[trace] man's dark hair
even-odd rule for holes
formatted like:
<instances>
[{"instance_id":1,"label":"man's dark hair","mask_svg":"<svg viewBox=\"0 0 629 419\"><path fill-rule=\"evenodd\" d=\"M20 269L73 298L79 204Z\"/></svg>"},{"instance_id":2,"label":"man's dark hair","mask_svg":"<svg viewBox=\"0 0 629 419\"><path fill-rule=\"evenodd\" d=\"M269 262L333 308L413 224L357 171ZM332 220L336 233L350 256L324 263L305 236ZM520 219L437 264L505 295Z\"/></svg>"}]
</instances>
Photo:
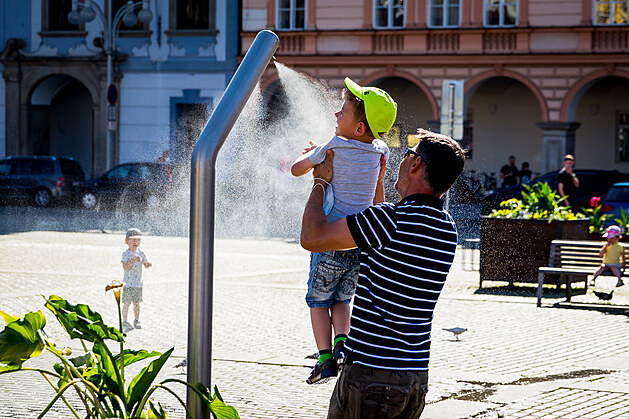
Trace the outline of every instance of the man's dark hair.
<instances>
[{"instance_id":1,"label":"man's dark hair","mask_svg":"<svg viewBox=\"0 0 629 419\"><path fill-rule=\"evenodd\" d=\"M417 152L422 158L426 165L426 169L427 179L436 194L444 194L455 182L462 172L465 164L465 152L458 143L449 137L444 135L434 133L430 131L422 129L418 129L417 137L419 141L417 147Z\"/></svg>"},{"instance_id":2,"label":"man's dark hair","mask_svg":"<svg viewBox=\"0 0 629 419\"><path fill-rule=\"evenodd\" d=\"M349 102L350 106L353 108L355 117L358 122L362 122L365 124L368 134L375 138L367 121L365 107L364 102L350 91L346 87L343 91L343 99Z\"/></svg>"}]
</instances>

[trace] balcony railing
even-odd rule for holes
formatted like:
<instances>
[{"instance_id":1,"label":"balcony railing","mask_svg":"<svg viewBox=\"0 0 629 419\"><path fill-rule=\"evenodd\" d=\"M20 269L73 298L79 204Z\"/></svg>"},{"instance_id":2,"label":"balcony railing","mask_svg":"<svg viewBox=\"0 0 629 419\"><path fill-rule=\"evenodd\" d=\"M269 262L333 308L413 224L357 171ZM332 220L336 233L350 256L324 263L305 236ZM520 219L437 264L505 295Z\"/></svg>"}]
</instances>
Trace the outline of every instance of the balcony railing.
<instances>
[{"instance_id":1,"label":"balcony railing","mask_svg":"<svg viewBox=\"0 0 629 419\"><path fill-rule=\"evenodd\" d=\"M436 55L526 54L573 53L577 54L629 52L629 27L619 27L510 28L421 29L407 29L391 31L367 30L343 30L279 32L280 44L277 54L294 56L359 55L393 55L402 56L427 54ZM533 35L556 36L561 35L578 36L578 48L549 50L543 49L536 50L531 44L530 40ZM243 55L255 36L256 32L242 32Z\"/></svg>"}]
</instances>

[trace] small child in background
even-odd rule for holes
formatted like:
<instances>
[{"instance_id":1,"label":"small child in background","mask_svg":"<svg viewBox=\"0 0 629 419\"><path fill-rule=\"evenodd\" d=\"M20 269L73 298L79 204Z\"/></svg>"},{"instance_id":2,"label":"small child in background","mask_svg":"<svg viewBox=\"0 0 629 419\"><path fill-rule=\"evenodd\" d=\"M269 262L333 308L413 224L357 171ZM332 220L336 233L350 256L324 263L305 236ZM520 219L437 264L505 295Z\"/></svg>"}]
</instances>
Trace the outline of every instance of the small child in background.
<instances>
[{"instance_id":1,"label":"small child in background","mask_svg":"<svg viewBox=\"0 0 629 419\"><path fill-rule=\"evenodd\" d=\"M602 247L598 255L603 258L603 263L600 267L594 274L592 279L592 283L595 283L596 278L603 273L610 270L618 279L616 287L624 286L621 269L625 269L625 254L624 247L618 243L621 237L621 229L618 225L613 225L608 227L603 237L607 239L607 243Z\"/></svg>"},{"instance_id":2,"label":"small child in background","mask_svg":"<svg viewBox=\"0 0 629 419\"><path fill-rule=\"evenodd\" d=\"M124 272L124 276L123 280L125 285L123 289L122 298L123 305L122 309L123 321L123 330L128 331L134 328L139 329L142 327L139 319L140 311L140 304L142 300L143 283L142 278L142 266L149 269L152 265L147 259L145 255L139 248L143 236L140 230L136 228L130 228L126 233L125 244L129 247L122 255L121 260ZM132 326L127 320L129 307L133 302L134 310L134 323Z\"/></svg>"}]
</instances>

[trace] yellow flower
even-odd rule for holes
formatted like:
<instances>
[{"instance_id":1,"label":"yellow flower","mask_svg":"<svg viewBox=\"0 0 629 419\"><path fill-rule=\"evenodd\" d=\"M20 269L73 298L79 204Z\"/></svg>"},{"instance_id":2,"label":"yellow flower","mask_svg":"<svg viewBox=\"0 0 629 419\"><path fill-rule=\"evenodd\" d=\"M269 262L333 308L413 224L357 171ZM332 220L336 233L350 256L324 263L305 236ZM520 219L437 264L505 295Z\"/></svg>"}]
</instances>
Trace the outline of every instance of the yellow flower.
<instances>
[{"instance_id":1,"label":"yellow flower","mask_svg":"<svg viewBox=\"0 0 629 419\"><path fill-rule=\"evenodd\" d=\"M109 290L113 290L114 294L115 297L117 302L120 302L120 298L122 289L124 285L120 280L115 280L110 283L106 285L105 292L108 292Z\"/></svg>"}]
</instances>

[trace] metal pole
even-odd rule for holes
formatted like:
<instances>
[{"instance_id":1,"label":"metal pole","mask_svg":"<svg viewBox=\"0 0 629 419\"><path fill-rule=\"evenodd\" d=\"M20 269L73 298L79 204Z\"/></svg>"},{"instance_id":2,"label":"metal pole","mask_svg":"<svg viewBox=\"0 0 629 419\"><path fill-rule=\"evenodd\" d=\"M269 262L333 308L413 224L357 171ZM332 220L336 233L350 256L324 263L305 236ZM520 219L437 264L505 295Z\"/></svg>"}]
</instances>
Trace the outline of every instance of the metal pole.
<instances>
[{"instance_id":1,"label":"metal pole","mask_svg":"<svg viewBox=\"0 0 629 419\"><path fill-rule=\"evenodd\" d=\"M213 269L214 241L215 185L215 163L219 151L279 45L279 39L273 32L266 30L259 32L229 84L212 115L200 135L193 152L191 166L190 224L189 290L188 329L188 370L187 381L193 385L200 383L207 387L211 387ZM187 390L187 405L195 418L209 417L209 413L193 391Z\"/></svg>"},{"instance_id":2,"label":"metal pole","mask_svg":"<svg viewBox=\"0 0 629 419\"><path fill-rule=\"evenodd\" d=\"M449 86L450 92L449 96L448 111L448 136L452 138L454 133L454 104L455 84L450 82ZM450 203L450 194L449 189L445 195L445 207L446 211L449 211Z\"/></svg>"},{"instance_id":3,"label":"metal pole","mask_svg":"<svg viewBox=\"0 0 629 419\"><path fill-rule=\"evenodd\" d=\"M112 26L112 4L113 0L107 0L107 10L106 25L104 28L104 34L108 44L106 49L107 59L107 81L106 92L112 82L113 65L112 60L113 50L115 47L113 40L113 33L115 29ZM105 127L107 135L106 142L106 171L112 166L112 158L111 154L114 138L114 132L109 126L109 121L110 117L109 112L115 112L113 107L111 107L107 102L105 114Z\"/></svg>"}]
</instances>

